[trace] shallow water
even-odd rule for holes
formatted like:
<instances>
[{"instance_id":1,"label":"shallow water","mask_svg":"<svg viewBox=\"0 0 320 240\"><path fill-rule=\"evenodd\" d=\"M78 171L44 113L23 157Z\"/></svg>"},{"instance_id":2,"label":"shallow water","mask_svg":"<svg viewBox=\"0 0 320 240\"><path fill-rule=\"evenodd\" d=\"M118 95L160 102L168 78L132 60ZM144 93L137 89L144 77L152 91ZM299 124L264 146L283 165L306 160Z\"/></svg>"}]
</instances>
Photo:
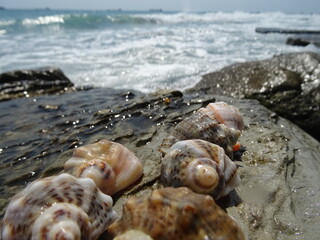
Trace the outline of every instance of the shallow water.
<instances>
[{"instance_id":1,"label":"shallow water","mask_svg":"<svg viewBox=\"0 0 320 240\"><path fill-rule=\"evenodd\" d=\"M188 105L184 103L182 107L181 92L166 93L162 96L172 98L176 96L180 97L178 103L173 102L165 103L161 94L157 95L144 95L137 91L119 90L105 88L69 93L59 96L41 96L34 98L23 98L0 102L0 136L0 219L3 215L4 208L12 196L21 190L30 182L39 178L57 174L63 170L63 164L72 154L73 149L79 146L95 142L104 138L124 144L131 149L146 146L148 141L161 129L159 124L164 125L163 119L169 114L189 108L193 111L192 104L198 108L202 105L197 102ZM152 153L152 158L160 158L157 150ZM139 155L152 150L147 148ZM150 158L143 157L142 161L150 160ZM148 181L148 175L143 179ZM179 110L176 109L179 103Z\"/></svg>"},{"instance_id":2,"label":"shallow water","mask_svg":"<svg viewBox=\"0 0 320 240\"><path fill-rule=\"evenodd\" d=\"M90 140L96 136L95 132L99 129L99 134L104 135L109 133L108 123L104 126L97 127L89 123L92 119L94 113L99 110L111 107L107 104L112 104L112 110L127 103L126 98L126 92L109 89L104 89L103 91L95 90L66 94L60 97L52 96L45 96L34 98L25 98L15 99L10 101L0 102L1 111L0 116L1 121L0 126L0 179L1 183L0 190L0 209L2 209L9 198L19 190L24 188L25 184L42 176L50 175L58 172L62 170L64 162L71 153L69 150Z\"/></svg>"}]
</instances>

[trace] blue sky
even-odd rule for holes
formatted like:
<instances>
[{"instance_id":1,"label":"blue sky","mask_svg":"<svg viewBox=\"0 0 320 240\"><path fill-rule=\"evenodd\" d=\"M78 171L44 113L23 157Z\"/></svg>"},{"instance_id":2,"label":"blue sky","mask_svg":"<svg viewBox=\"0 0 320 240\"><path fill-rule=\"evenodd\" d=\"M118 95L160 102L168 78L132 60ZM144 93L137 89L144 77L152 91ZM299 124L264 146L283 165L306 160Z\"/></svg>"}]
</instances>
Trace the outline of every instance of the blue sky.
<instances>
[{"instance_id":1,"label":"blue sky","mask_svg":"<svg viewBox=\"0 0 320 240\"><path fill-rule=\"evenodd\" d=\"M306 13L320 13L320 0L111 0L50 0L0 0L0 6L3 6L7 8L43 8L48 7L54 9L116 9L120 8L124 10L147 10L153 8L159 8L170 11L251 11L272 11L293 12L297 13L301 12Z\"/></svg>"}]
</instances>

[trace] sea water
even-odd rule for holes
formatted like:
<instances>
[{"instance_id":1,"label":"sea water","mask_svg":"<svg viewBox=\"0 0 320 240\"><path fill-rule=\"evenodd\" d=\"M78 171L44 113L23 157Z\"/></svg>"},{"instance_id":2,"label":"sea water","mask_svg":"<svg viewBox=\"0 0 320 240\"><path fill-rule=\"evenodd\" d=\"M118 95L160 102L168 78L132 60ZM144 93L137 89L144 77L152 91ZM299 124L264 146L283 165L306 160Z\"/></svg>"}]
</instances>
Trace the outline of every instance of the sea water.
<instances>
[{"instance_id":1,"label":"sea water","mask_svg":"<svg viewBox=\"0 0 320 240\"><path fill-rule=\"evenodd\" d=\"M291 52L313 51L319 53L319 49L312 45L305 47L290 46L285 44L288 35L276 34L260 34L255 32L255 27L272 27L316 30L320 30L320 14L287 14L279 12L257 13L235 12L207 12L203 13L167 12L89 11L39 10L0 10L0 72L22 69L30 69L48 66L60 67L76 86L90 85L95 86L132 89L148 92L161 88L172 88L182 90L192 86L200 80L202 75L211 72L216 71L228 65L241 62L266 59L276 54Z\"/></svg>"}]
</instances>

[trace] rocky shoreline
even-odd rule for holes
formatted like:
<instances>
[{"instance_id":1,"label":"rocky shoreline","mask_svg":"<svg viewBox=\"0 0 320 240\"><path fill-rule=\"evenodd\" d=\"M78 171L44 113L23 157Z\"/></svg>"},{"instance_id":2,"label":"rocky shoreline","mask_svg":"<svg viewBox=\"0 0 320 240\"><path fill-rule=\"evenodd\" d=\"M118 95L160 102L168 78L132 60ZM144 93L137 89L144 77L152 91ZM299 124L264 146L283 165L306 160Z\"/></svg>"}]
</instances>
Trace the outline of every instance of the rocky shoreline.
<instances>
[{"instance_id":1,"label":"rocky shoreline","mask_svg":"<svg viewBox=\"0 0 320 240\"><path fill-rule=\"evenodd\" d=\"M206 94L215 94L233 97L243 99L258 99L260 103L281 116L286 118L296 124L317 139L320 140L320 63L320 56L314 53L294 53L290 54L283 54L264 60L237 64L226 67L216 72L207 74L203 76L202 80L186 92L200 92Z\"/></svg>"},{"instance_id":2,"label":"rocky shoreline","mask_svg":"<svg viewBox=\"0 0 320 240\"><path fill-rule=\"evenodd\" d=\"M21 70L9 72L4 73L0 74L0 101L3 101L21 97L29 97L46 94L61 94L70 91L74 90L74 85L65 75L60 69L52 67L47 67L34 70Z\"/></svg>"},{"instance_id":3,"label":"rocky shoreline","mask_svg":"<svg viewBox=\"0 0 320 240\"><path fill-rule=\"evenodd\" d=\"M144 165L144 176L132 187L121 192L114 197L114 210L120 214L123 203L131 196L143 196L153 190L162 187L159 181L161 157L158 149L163 139L169 136L176 124L210 102L224 101L238 107L244 118L245 127L239 142L246 148L241 161L237 161L242 184L217 203L240 223L248 239L316 239L320 232L318 227L320 223L319 191L320 147L319 142L295 125L260 104L257 100L238 98L247 93L237 92L238 96L222 91L215 92L213 87L203 80L193 88L183 93L178 91L159 91L149 94L143 94L137 91L94 88L86 91L73 91L57 96L53 95L19 98L0 102L1 108L1 157L0 174L1 186L0 209L2 217L9 199L29 182L38 178L57 174L62 171L63 164L70 156L75 147L95 142L104 138L121 143L137 155ZM309 65L308 72L317 77L319 65L311 56L319 57L305 52L302 68L299 61L295 64L297 74L303 72ZM244 68L240 68L245 72L236 71L237 66L233 66L234 76L238 76L236 83L244 84L237 80L246 72L251 72ZM287 55L287 62L295 56L300 60L301 54ZM287 86L286 81L280 81L282 85ZM101 239L109 238L106 233ZM260 85L252 90L260 89ZM246 89L251 89L249 83ZM216 76L216 72L210 76ZM237 84L231 86L236 88Z\"/></svg>"}]
</instances>

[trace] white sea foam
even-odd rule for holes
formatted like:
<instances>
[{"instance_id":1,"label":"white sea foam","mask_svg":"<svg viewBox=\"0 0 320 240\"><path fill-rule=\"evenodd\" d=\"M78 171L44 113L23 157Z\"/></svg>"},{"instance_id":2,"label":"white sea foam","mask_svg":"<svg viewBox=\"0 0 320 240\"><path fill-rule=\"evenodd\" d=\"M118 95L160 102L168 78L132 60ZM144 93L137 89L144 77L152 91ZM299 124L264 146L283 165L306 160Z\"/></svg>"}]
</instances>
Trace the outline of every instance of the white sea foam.
<instances>
[{"instance_id":1,"label":"white sea foam","mask_svg":"<svg viewBox=\"0 0 320 240\"><path fill-rule=\"evenodd\" d=\"M65 13L55 12L50 16L31 16L23 19L21 24L30 24L35 27L22 29L18 25L19 32L13 32L11 25L1 27L6 33L0 36L0 72L18 69L34 68L49 65L60 67L76 85L88 85L135 89L146 92L159 88L171 88L184 89L192 86L206 73L218 70L230 64L248 61L264 59L280 53L309 51L320 52L315 46L299 47L285 45L288 35L274 34L259 34L255 32L255 27L273 27L307 29L319 30L320 15L312 14L256 13L237 12L233 13L158 13L154 14L146 13L111 13L107 12L91 13ZM4 19L0 18L0 22L9 21ZM18 20L14 19L16 25Z\"/></svg>"},{"instance_id":2,"label":"white sea foam","mask_svg":"<svg viewBox=\"0 0 320 240\"><path fill-rule=\"evenodd\" d=\"M4 21L0 21L0 26L7 26L14 25L15 24L15 20L2 20Z\"/></svg>"},{"instance_id":3,"label":"white sea foam","mask_svg":"<svg viewBox=\"0 0 320 240\"><path fill-rule=\"evenodd\" d=\"M64 16L58 15L54 16L41 16L35 19L31 19L27 18L22 21L22 24L25 25L46 25L54 23L64 23Z\"/></svg>"}]
</instances>

